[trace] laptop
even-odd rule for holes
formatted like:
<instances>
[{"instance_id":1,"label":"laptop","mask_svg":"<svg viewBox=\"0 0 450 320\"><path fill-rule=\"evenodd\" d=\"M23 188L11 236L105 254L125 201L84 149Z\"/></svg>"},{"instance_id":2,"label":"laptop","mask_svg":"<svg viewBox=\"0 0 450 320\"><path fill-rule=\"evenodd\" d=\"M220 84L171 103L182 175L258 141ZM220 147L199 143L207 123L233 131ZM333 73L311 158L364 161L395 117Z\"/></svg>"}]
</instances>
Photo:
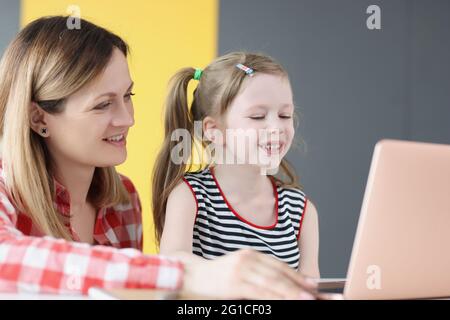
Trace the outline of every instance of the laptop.
<instances>
[{"instance_id":1,"label":"laptop","mask_svg":"<svg viewBox=\"0 0 450 320\"><path fill-rule=\"evenodd\" d=\"M343 289L344 299L405 299L450 297L450 146L427 143L393 140L382 140L376 144L373 155L360 216L347 274L346 281L322 281L319 285L320 292L338 292Z\"/></svg>"}]
</instances>

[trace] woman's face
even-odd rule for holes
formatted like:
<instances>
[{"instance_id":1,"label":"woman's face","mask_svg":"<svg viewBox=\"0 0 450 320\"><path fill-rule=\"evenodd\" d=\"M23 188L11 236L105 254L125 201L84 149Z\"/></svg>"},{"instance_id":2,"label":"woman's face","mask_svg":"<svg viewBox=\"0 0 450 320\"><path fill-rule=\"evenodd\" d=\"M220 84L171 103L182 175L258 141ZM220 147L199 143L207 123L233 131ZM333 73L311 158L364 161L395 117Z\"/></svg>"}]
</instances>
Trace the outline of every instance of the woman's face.
<instances>
[{"instance_id":1,"label":"woman's face","mask_svg":"<svg viewBox=\"0 0 450 320\"><path fill-rule=\"evenodd\" d=\"M78 165L101 167L115 166L124 162L127 156L126 139L129 129L134 123L134 115L133 104L131 99L133 83L130 76L126 58L120 50L114 49L111 59L102 74L96 79L66 99L64 111L57 114L51 114L45 113L44 119L49 135L45 140L52 157L58 165L61 161Z\"/></svg>"}]
</instances>

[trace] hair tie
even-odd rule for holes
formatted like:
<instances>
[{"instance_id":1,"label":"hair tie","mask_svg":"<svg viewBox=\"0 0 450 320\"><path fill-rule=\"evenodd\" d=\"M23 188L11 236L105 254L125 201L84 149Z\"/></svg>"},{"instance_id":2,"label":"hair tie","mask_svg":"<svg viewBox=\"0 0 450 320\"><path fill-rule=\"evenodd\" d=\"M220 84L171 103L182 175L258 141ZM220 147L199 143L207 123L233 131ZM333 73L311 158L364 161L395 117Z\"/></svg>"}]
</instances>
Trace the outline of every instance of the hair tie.
<instances>
[{"instance_id":1,"label":"hair tie","mask_svg":"<svg viewBox=\"0 0 450 320\"><path fill-rule=\"evenodd\" d=\"M200 80L201 76L202 76L203 70L198 68L196 70L195 68L194 79L195 80Z\"/></svg>"}]
</instances>

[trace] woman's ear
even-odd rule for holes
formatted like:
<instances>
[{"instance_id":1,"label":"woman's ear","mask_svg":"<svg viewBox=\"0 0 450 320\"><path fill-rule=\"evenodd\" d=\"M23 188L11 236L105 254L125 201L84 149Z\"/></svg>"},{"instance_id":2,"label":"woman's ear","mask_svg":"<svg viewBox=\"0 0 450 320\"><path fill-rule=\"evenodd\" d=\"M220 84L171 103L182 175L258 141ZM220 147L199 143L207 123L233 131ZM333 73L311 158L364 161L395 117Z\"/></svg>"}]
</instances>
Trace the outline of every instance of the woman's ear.
<instances>
[{"instance_id":1,"label":"woman's ear","mask_svg":"<svg viewBox=\"0 0 450 320\"><path fill-rule=\"evenodd\" d=\"M49 133L45 117L46 114L38 104L34 102L32 102L30 108L30 126L34 132L35 131L38 134L44 137L48 137Z\"/></svg>"}]
</instances>

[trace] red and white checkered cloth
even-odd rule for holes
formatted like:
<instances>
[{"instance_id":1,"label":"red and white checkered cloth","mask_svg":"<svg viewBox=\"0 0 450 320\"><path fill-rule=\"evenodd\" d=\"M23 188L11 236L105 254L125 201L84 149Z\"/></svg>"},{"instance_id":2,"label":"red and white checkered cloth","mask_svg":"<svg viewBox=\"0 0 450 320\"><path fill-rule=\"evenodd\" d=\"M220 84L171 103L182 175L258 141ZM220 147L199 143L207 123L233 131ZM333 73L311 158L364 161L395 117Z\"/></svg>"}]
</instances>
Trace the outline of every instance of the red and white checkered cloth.
<instances>
[{"instance_id":1,"label":"red and white checkered cloth","mask_svg":"<svg viewBox=\"0 0 450 320\"><path fill-rule=\"evenodd\" d=\"M70 225L69 215L70 209L69 195L63 186L55 180L56 196L54 203L70 231L75 241L71 242L42 235L29 217L15 207L5 188L2 168L0 166L0 291L67 294L86 294L90 287L113 288L144 288L177 289L182 285L183 265L175 259L159 256L142 254L142 233L141 208L138 195L131 181L125 177L121 176L123 182L130 195L132 202L129 206L120 205L113 207L100 209L97 214L94 231L95 246L78 242L78 237Z\"/></svg>"}]
</instances>

